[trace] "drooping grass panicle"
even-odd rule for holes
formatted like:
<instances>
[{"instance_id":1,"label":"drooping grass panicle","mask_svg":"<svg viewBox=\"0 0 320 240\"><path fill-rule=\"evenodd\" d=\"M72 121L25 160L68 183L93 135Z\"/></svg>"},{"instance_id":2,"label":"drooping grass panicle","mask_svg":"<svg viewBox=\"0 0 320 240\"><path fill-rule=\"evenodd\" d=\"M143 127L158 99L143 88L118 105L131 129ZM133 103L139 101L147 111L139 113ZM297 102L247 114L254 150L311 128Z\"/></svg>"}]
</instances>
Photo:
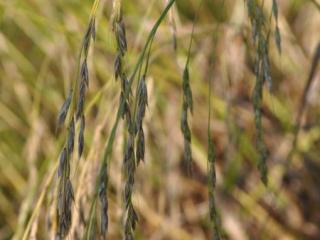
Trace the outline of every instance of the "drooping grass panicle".
<instances>
[{"instance_id":1,"label":"drooping grass panicle","mask_svg":"<svg viewBox=\"0 0 320 240\"><path fill-rule=\"evenodd\" d=\"M191 174L192 170L192 161L191 138L191 132L189 127L188 118L188 112L193 113L193 99L192 92L190 84L189 71L189 64L190 60L191 50L194 34L195 24L202 4L202 0L201 0L198 7L195 17L193 21L192 31L190 39L188 51L187 58L183 72L182 79L182 91L183 99L182 103L181 122L181 130L183 135L184 141L184 160L187 170L188 174Z\"/></svg>"},{"instance_id":2,"label":"drooping grass panicle","mask_svg":"<svg viewBox=\"0 0 320 240\"><path fill-rule=\"evenodd\" d=\"M135 138L135 127L134 118L132 118L131 108L130 105L131 101L130 99L131 87L124 71L123 66L124 57L127 50L127 44L125 26L122 15L121 4L121 0L115 0L113 5L115 9L113 9L113 29L115 36L117 44L117 50L118 52L115 61L114 68L115 76L116 78L120 77L121 85L120 102L125 102L125 106L124 111L122 115L123 119L125 117L127 128L127 141L126 143L123 164L125 183L123 198L125 210L124 239L133 239L136 223L138 219L132 203L132 195L134 183L134 178L136 166L136 161L134 152ZM125 95L127 91L130 95ZM144 116L144 111L140 113Z\"/></svg>"},{"instance_id":3,"label":"drooping grass panicle","mask_svg":"<svg viewBox=\"0 0 320 240\"><path fill-rule=\"evenodd\" d=\"M126 103L125 99L129 97L131 87L135 79L136 75L141 67L145 58L146 53L150 43L154 37L160 25L175 1L176 0L170 0L151 30L148 36L145 44L137 60L137 62L134 66L131 76L128 81L128 88L125 90L123 98L120 98L120 105L118 109L115 121L111 130L111 132L105 147L104 154L101 161L101 164L98 178L97 178L95 195L93 196L93 200L91 205L90 212L89 223L86 228L86 232L87 232L86 236L89 236L90 231L88 228L89 225L95 221L94 216L96 200L99 195L101 183L101 176L103 176L105 170L108 166L108 162L112 153L114 141L116 136L117 129L121 119L125 111ZM130 212L128 220L134 219L134 223L137 221L137 214L131 207L127 210ZM131 230L136 224L129 224L129 221L126 221L128 229L131 225ZM127 236L131 236L129 230Z\"/></svg>"},{"instance_id":4,"label":"drooping grass panicle","mask_svg":"<svg viewBox=\"0 0 320 240\"><path fill-rule=\"evenodd\" d=\"M267 160L267 149L263 139L262 118L262 110L263 88L263 84L266 82L270 91L272 87L272 81L270 65L269 60L269 39L270 31L271 30L267 29L266 21L261 4L254 0L247 0L248 13L252 27L253 40L255 47L255 76L256 80L252 98L254 111L256 131L256 140L257 150L259 154L258 161L258 168L260 172L261 179L265 185L267 185L268 179L268 174L266 162ZM273 3L273 14L277 20L277 16L278 12L275 0Z\"/></svg>"},{"instance_id":5,"label":"drooping grass panicle","mask_svg":"<svg viewBox=\"0 0 320 240\"><path fill-rule=\"evenodd\" d=\"M114 64L114 74L116 80L120 79L120 85L121 89L120 94L120 103L124 105L121 115L122 118L125 118L129 136L127 140L132 139L132 134L130 130L131 128L132 122L130 106L130 92L131 84L130 86L123 67L124 58L127 51L127 44L125 26L122 15L121 4L121 0L113 0L112 20L112 24L117 46L117 52ZM108 230L108 200L107 196L108 178L108 165L107 161L104 161L101 166L100 171L98 182L99 189L98 192L101 207L100 210L100 224L101 222L100 230L101 236L105 238ZM135 166L134 159L130 156L134 156L132 148L130 143L128 141L127 145L127 149L124 158L124 168L128 168L128 165L132 166L132 160ZM126 184L128 185L129 183L133 185L133 175L128 176ZM93 214L89 214L93 217L89 218L90 223L94 221ZM126 206L126 211L128 208ZM91 209L94 211L94 208Z\"/></svg>"},{"instance_id":6,"label":"drooping grass panicle","mask_svg":"<svg viewBox=\"0 0 320 240\"><path fill-rule=\"evenodd\" d=\"M65 121L69 112L69 118L68 131L63 149L60 155L58 170L58 182L57 217L57 226L56 239L63 239L67 236L71 226L72 214L72 203L74 200L74 196L72 184L70 178L70 162L72 158L72 154L74 150L76 130L75 126L76 121L80 119L80 128L78 138L78 154L80 159L84 146L84 132L85 126L84 107L87 88L89 87L89 74L87 60L91 39L95 39L96 35L95 24L95 13L99 3L99 0L95 0L92 10L88 27L84 36L79 56L79 67L80 65L78 76L74 81L72 89L69 94L66 100L62 106L58 118L58 127L60 127Z\"/></svg>"}]
</instances>

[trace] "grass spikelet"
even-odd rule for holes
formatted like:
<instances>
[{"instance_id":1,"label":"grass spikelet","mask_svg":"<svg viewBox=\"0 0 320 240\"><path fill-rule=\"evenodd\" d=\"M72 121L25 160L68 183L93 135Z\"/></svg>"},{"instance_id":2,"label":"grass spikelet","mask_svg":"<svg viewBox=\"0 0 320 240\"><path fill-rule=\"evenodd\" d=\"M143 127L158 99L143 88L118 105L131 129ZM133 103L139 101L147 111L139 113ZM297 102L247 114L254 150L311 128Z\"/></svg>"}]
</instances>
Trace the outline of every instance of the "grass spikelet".
<instances>
[{"instance_id":1,"label":"grass spikelet","mask_svg":"<svg viewBox=\"0 0 320 240\"><path fill-rule=\"evenodd\" d=\"M281 36L280 31L278 25L277 25L275 29L275 40L277 48L279 53L281 54Z\"/></svg>"},{"instance_id":2,"label":"grass spikelet","mask_svg":"<svg viewBox=\"0 0 320 240\"><path fill-rule=\"evenodd\" d=\"M146 77L144 73L138 84L137 95L136 97L137 107L135 114L135 131L133 131L137 134L136 151L136 160L139 165L140 161L144 161L145 151L145 140L143 128L143 121L145 114L146 108L148 104L148 94L146 85L145 81ZM145 73L147 70L147 66L146 64L146 68ZM150 57L148 57L147 62L149 58ZM150 52L150 47L149 50Z\"/></svg>"},{"instance_id":3,"label":"grass spikelet","mask_svg":"<svg viewBox=\"0 0 320 240\"><path fill-rule=\"evenodd\" d=\"M115 32L117 41L118 49L123 56L126 53L127 49L126 33L125 29L125 25L122 19L121 18L120 22L115 22Z\"/></svg>"},{"instance_id":4,"label":"grass spikelet","mask_svg":"<svg viewBox=\"0 0 320 240\"><path fill-rule=\"evenodd\" d=\"M56 236L62 239L66 237L69 231L71 224L71 217L72 219L71 212L72 202L74 198L73 190L71 182L69 178L70 174L70 168L69 157L67 153L67 149L65 147L61 154L59 166L58 171L59 181L58 190L57 213L58 228Z\"/></svg>"},{"instance_id":5,"label":"grass spikelet","mask_svg":"<svg viewBox=\"0 0 320 240\"><path fill-rule=\"evenodd\" d=\"M57 122L57 129L61 127L61 126L65 121L66 118L71 104L72 96L73 93L71 89L67 98L61 107L61 108L58 115Z\"/></svg>"},{"instance_id":6,"label":"grass spikelet","mask_svg":"<svg viewBox=\"0 0 320 240\"><path fill-rule=\"evenodd\" d=\"M100 225L101 236L105 239L108 227L108 205L107 190L108 178L107 171L107 167L106 165L103 169L103 170L100 181L99 196L100 201L101 205L100 217L101 219L101 227Z\"/></svg>"},{"instance_id":7,"label":"grass spikelet","mask_svg":"<svg viewBox=\"0 0 320 240\"><path fill-rule=\"evenodd\" d=\"M122 54L118 53L115 60L114 66L114 70L115 80L116 78L116 81L121 74L122 70L121 66L122 68L121 61L121 55Z\"/></svg>"},{"instance_id":8,"label":"grass spikelet","mask_svg":"<svg viewBox=\"0 0 320 240\"><path fill-rule=\"evenodd\" d=\"M139 132L140 129L142 129L142 122L145 115L145 111L148 104L148 96L147 89L145 81L145 75L143 75L139 82L138 88L137 91L137 109L135 121L136 123L136 128Z\"/></svg>"},{"instance_id":9,"label":"grass spikelet","mask_svg":"<svg viewBox=\"0 0 320 240\"><path fill-rule=\"evenodd\" d=\"M74 146L75 129L74 119L72 117L70 123L69 128L68 139L67 144L67 148L69 153L71 154L73 152Z\"/></svg>"},{"instance_id":10,"label":"grass spikelet","mask_svg":"<svg viewBox=\"0 0 320 240\"><path fill-rule=\"evenodd\" d=\"M276 25L275 28L275 41L279 54L281 54L281 38L278 22L278 9L277 0L273 0L272 3L272 14L274 17Z\"/></svg>"},{"instance_id":11,"label":"grass spikelet","mask_svg":"<svg viewBox=\"0 0 320 240\"><path fill-rule=\"evenodd\" d=\"M84 147L84 135L85 123L85 119L84 115L82 115L80 124L80 128L78 138L78 158L80 159L82 155Z\"/></svg>"},{"instance_id":12,"label":"grass spikelet","mask_svg":"<svg viewBox=\"0 0 320 240\"><path fill-rule=\"evenodd\" d=\"M84 61L81 67L81 74L80 72L81 77L88 88L89 82L89 76L87 63L88 62Z\"/></svg>"},{"instance_id":13,"label":"grass spikelet","mask_svg":"<svg viewBox=\"0 0 320 240\"><path fill-rule=\"evenodd\" d=\"M79 97L77 106L76 119L78 120L81 116L83 112L85 99L86 87L86 83L85 81L81 81L79 87Z\"/></svg>"},{"instance_id":14,"label":"grass spikelet","mask_svg":"<svg viewBox=\"0 0 320 240\"><path fill-rule=\"evenodd\" d=\"M68 149L64 148L60 155L60 157L58 169L58 177L62 176L63 171L65 163L67 160L67 150Z\"/></svg>"},{"instance_id":15,"label":"grass spikelet","mask_svg":"<svg viewBox=\"0 0 320 240\"><path fill-rule=\"evenodd\" d=\"M143 128L141 127L138 132L137 141L136 156L137 164L141 163L140 162L140 161L144 161L145 149L145 140Z\"/></svg>"}]
</instances>

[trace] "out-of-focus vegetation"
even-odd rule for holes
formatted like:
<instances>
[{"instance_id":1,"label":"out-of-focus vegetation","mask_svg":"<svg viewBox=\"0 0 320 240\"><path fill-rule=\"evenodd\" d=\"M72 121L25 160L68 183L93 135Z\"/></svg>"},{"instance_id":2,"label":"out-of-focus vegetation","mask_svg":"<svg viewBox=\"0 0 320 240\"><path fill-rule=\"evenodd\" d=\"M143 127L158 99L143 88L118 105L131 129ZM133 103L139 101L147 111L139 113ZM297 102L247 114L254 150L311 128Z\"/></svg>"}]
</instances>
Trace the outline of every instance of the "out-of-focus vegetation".
<instances>
[{"instance_id":1,"label":"out-of-focus vegetation","mask_svg":"<svg viewBox=\"0 0 320 240\"><path fill-rule=\"evenodd\" d=\"M180 117L182 100L181 83L182 71L186 60L193 20L200 1L178 0L157 31L150 57L150 68L146 80L149 98L144 125L146 148L145 163L139 165L135 175L133 202L139 217L135 239L209 239L212 233L208 218L207 159L208 82L212 80L212 135L216 151L217 186L216 193L216 204L221 220L224 239L320 239L320 94L320 72L316 69L307 92L305 88L320 38L319 0L277 0L279 12L278 20L283 49L280 56L272 36L269 45L270 64L273 83L271 92L264 88L262 108L262 123L268 154L269 183L267 187L261 182L257 166L258 153L256 149L252 93L254 86L254 48L252 44L251 28L245 2L241 0L204 1L198 14L189 64L190 82L194 98L193 115L189 118L192 132L193 176L186 175L183 163L183 137L180 130ZM56 135L56 121L59 109L68 94L69 88L77 75L78 59L82 38L86 30L93 1L61 0L0 0L0 239L22 239L23 235L28 239L53 239L57 227L55 221L57 175L56 170L65 132ZM90 83L85 105L86 124L84 153L79 161L76 156L72 161L70 179L74 187L73 219L69 239L80 239L87 221L93 193L102 155L114 121L119 100L120 87L114 78L114 64L116 45L110 20L112 1L101 0L96 17L96 37L88 56ZM126 25L128 49L125 70L131 71L152 27L166 5L166 0L123 0L123 19ZM109 168L108 196L109 200L109 239L121 239L123 224L123 183L122 168L125 126L122 121L116 137ZM292 146L298 114L301 114L301 126L294 151ZM272 1L264 0L266 15L270 14ZM173 20L176 28L176 51L173 39ZM303 112L299 110L306 92L306 103Z\"/></svg>"}]
</instances>

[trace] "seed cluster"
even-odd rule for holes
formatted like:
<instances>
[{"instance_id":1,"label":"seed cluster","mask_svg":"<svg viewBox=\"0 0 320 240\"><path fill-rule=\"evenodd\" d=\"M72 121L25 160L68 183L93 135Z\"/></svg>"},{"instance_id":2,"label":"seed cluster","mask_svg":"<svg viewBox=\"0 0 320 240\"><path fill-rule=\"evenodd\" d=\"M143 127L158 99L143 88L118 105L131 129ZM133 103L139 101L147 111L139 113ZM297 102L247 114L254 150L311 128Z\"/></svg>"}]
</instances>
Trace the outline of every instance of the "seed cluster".
<instances>
[{"instance_id":1,"label":"seed cluster","mask_svg":"<svg viewBox=\"0 0 320 240\"><path fill-rule=\"evenodd\" d=\"M62 239L66 237L69 231L71 225L72 213L71 209L74 198L74 194L72 184L70 178L70 163L74 149L76 132L75 127L75 123L80 119L80 128L78 138L78 157L80 158L83 152L84 144L84 132L85 126L84 107L86 91L89 85L89 76L87 62L88 50L89 50L91 38L95 40L95 18L92 16L85 35L83 41L80 59L81 63L80 71L79 73L80 77L79 81L75 81L74 87L77 91L70 90L69 94L62 106L58 115L57 124L59 130L65 122L70 109L70 120L68 126L68 131L66 141L60 156L58 171L58 176L59 180L58 185L57 214L57 225L58 227L56 235L56 239Z\"/></svg>"},{"instance_id":2,"label":"seed cluster","mask_svg":"<svg viewBox=\"0 0 320 240\"><path fill-rule=\"evenodd\" d=\"M256 139L257 149L259 153L258 164L258 168L260 172L262 182L266 185L268 181L267 177L268 173L266 164L267 156L267 150L263 139L262 120L262 110L263 88L263 84L266 82L270 91L272 87L272 81L270 68L269 55L268 51L269 47L269 39L270 31L267 27L266 22L266 18L263 12L263 6L254 0L247 0L248 13L252 27L252 33L253 41L255 45L256 52L255 61L255 69L256 83L254 88L253 97L253 103L255 119L256 133ZM280 42L280 34L278 26L278 13L277 4L275 0L273 0L272 12L276 21L276 29L275 34L276 42L279 52L281 51Z\"/></svg>"}]
</instances>

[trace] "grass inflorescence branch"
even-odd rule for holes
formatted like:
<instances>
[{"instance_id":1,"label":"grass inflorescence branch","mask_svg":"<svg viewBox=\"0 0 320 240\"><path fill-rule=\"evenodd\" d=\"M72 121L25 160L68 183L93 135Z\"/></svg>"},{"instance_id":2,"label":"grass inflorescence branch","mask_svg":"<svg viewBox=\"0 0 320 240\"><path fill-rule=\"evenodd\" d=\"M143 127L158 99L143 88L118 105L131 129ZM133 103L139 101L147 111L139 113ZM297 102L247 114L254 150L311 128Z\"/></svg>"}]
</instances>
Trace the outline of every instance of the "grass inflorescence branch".
<instances>
[{"instance_id":1,"label":"grass inflorescence branch","mask_svg":"<svg viewBox=\"0 0 320 240\"><path fill-rule=\"evenodd\" d=\"M258 168L260 172L261 179L266 186L268 181L267 156L267 149L263 139L262 118L262 110L263 88L265 82L271 92L272 82L269 57L269 43L270 29L267 28L266 19L263 9L263 2L261 3L255 0L246 0L248 13L252 28L252 36L255 47L255 65L254 69L255 73L256 81L253 93L253 103L256 131L256 140L257 150L259 154L258 161ZM277 2L273 0L272 13L276 21L276 29L275 33L276 43L279 52L281 52L280 38L280 34L278 26L278 13Z\"/></svg>"},{"instance_id":2,"label":"grass inflorescence branch","mask_svg":"<svg viewBox=\"0 0 320 240\"><path fill-rule=\"evenodd\" d=\"M96 191L91 204L89 220L86 229L86 233L83 239L90 239L90 230L88 226L92 225L95 221L95 212L96 200L99 195L101 191L101 179L105 179L103 177L108 166L109 161L112 153L113 147L114 142L119 123L124 114L126 110L126 103L125 99L130 95L131 91L131 87L135 79L138 72L141 68L146 56L147 51L160 25L170 9L175 2L175 0L170 0L158 19L151 30L148 36L145 44L138 58L128 82L128 85L125 89L124 96L120 100L120 104L117 112L116 119L111 130L108 140L105 147L104 154L102 158L101 163L99 175L97 179ZM131 220L133 219L136 223L136 212L134 212L130 205L127 209L131 217L127 220L128 227L125 226L125 229L135 228L135 224ZM131 145L134 139L130 140L130 136L129 136L126 149L128 149L128 145L131 149ZM128 165L128 167L132 167L132 165ZM126 178L130 180L130 176ZM127 152L133 152L131 150ZM129 236L131 236L129 232Z\"/></svg>"},{"instance_id":3,"label":"grass inflorescence branch","mask_svg":"<svg viewBox=\"0 0 320 240\"><path fill-rule=\"evenodd\" d=\"M99 1L96 0L93 7L87 29L83 39L79 57L79 71L68 96L62 106L58 115L57 124L57 130L60 129L65 122L69 113L68 130L66 140L61 153L60 156L58 168L58 187L57 210L56 208L57 216L57 224L56 239L64 239L68 234L71 226L72 218L72 203L74 200L74 194L72 184L70 178L70 164L74 150L76 130L75 125L78 120L80 121L80 129L78 133L78 157L81 158L84 146L84 135L85 123L84 108L86 93L89 86L89 75L87 59L91 41L91 39L95 40L96 31L95 28L95 14Z\"/></svg>"},{"instance_id":4,"label":"grass inflorescence branch","mask_svg":"<svg viewBox=\"0 0 320 240\"><path fill-rule=\"evenodd\" d=\"M184 160L185 164L188 174L191 174L192 170L192 161L191 138L191 132L188 121L188 113L193 114L193 98L190 83L189 65L190 61L191 50L194 34L195 25L202 2L201 0L198 7L194 20L193 19L192 31L189 44L186 63L185 64L182 76L182 92L183 98L182 102L181 121L180 125L181 131L183 135L184 141Z\"/></svg>"},{"instance_id":5,"label":"grass inflorescence branch","mask_svg":"<svg viewBox=\"0 0 320 240\"><path fill-rule=\"evenodd\" d=\"M116 79L120 78L121 82L120 102L124 102L125 104L124 110L121 117L124 118L127 129L127 137L123 161L123 165L125 184L123 198L125 210L124 237L126 239L133 239L135 227L138 220L136 212L132 203L132 196L135 178L136 162L134 151L135 126L134 122L134 118L132 118L131 106L131 86L130 86L124 70L124 57L127 50L127 44L125 26L123 19L120 0L114 0L113 5L113 18L112 16L113 30L115 35L117 46L117 55L115 60L114 69ZM129 94L125 95L128 90Z\"/></svg>"}]
</instances>

